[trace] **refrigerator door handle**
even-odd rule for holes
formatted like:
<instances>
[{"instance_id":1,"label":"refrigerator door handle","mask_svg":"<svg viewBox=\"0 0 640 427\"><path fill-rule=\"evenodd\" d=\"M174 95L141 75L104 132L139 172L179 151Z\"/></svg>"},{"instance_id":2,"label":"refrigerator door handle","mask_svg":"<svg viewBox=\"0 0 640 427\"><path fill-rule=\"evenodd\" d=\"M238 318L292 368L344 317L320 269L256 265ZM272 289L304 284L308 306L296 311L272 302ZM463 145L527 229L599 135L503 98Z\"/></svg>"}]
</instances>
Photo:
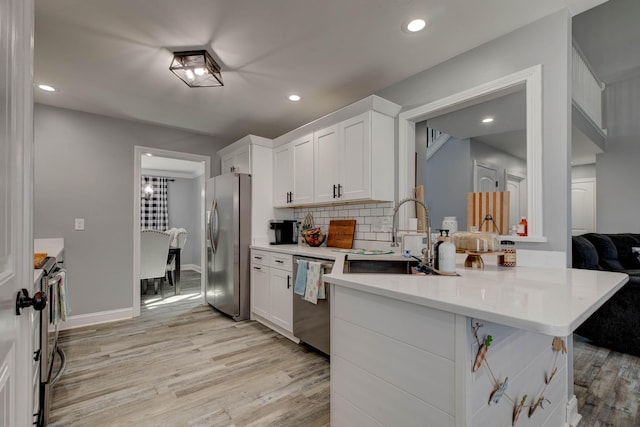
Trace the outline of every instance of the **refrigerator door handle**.
<instances>
[{"instance_id":1,"label":"refrigerator door handle","mask_svg":"<svg viewBox=\"0 0 640 427\"><path fill-rule=\"evenodd\" d=\"M208 213L207 222L207 237L208 243L212 245L213 244L212 233L213 210L214 206L214 201L212 201L211 208L207 213Z\"/></svg>"},{"instance_id":2,"label":"refrigerator door handle","mask_svg":"<svg viewBox=\"0 0 640 427\"><path fill-rule=\"evenodd\" d=\"M213 254L216 254L217 250L218 239L219 227L219 220L218 205L217 199L213 201L212 210L212 217L211 224L215 226L211 228L211 243Z\"/></svg>"}]
</instances>

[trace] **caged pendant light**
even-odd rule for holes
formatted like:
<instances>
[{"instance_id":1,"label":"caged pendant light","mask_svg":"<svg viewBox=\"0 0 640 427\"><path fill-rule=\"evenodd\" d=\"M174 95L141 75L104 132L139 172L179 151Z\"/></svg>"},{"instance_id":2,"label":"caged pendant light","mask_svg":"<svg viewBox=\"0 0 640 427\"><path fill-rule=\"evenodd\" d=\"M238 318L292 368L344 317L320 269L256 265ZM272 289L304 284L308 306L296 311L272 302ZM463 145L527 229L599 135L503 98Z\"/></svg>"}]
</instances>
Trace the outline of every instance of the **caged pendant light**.
<instances>
[{"instance_id":1,"label":"caged pendant light","mask_svg":"<svg viewBox=\"0 0 640 427\"><path fill-rule=\"evenodd\" d=\"M214 60L206 50L198 50L194 51L190 51L174 52L174 56L169 69L190 87L211 87L224 85L222 79L219 65Z\"/></svg>"}]
</instances>

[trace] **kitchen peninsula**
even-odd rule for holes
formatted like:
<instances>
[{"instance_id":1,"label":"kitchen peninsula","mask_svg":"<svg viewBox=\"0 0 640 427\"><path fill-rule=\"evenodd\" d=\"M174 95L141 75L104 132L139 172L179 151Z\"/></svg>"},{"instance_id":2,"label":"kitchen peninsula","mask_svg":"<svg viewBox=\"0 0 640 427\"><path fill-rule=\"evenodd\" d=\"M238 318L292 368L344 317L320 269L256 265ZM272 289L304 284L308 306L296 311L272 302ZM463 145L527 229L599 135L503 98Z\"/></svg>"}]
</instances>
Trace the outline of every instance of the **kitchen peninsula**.
<instances>
[{"instance_id":1,"label":"kitchen peninsula","mask_svg":"<svg viewBox=\"0 0 640 427\"><path fill-rule=\"evenodd\" d=\"M459 264L457 277L378 274L343 274L336 269L324 279L332 284L331 347L331 421L333 426L363 425L446 426L573 426L580 419L572 390L573 384L572 365L566 347L571 345L571 334L578 326L629 280L625 274L585 270L520 267L506 268L487 266L484 271L465 269ZM484 358L478 356L479 350L487 342Z\"/></svg>"}]
</instances>

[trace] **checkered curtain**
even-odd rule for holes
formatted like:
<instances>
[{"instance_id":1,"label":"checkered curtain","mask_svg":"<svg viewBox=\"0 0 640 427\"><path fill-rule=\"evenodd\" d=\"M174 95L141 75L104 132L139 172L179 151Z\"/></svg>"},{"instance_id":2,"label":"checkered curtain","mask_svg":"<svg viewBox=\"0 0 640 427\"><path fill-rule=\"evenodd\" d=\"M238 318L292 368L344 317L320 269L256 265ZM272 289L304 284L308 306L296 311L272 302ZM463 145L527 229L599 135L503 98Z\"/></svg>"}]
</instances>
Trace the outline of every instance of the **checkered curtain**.
<instances>
[{"instance_id":1,"label":"checkered curtain","mask_svg":"<svg viewBox=\"0 0 640 427\"><path fill-rule=\"evenodd\" d=\"M167 230L169 225L168 204L168 179L162 177L144 176L141 177L141 219L141 229L153 229L163 231ZM153 193L150 197L145 193L144 188L150 183L153 189Z\"/></svg>"}]
</instances>

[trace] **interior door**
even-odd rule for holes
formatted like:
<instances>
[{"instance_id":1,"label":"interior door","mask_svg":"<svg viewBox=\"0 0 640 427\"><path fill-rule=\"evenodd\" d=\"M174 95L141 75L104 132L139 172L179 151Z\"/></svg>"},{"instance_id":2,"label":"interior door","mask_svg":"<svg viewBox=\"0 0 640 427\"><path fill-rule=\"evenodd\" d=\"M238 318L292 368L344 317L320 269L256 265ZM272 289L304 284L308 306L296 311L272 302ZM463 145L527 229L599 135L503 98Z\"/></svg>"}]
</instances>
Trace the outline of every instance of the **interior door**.
<instances>
[{"instance_id":1,"label":"interior door","mask_svg":"<svg viewBox=\"0 0 640 427\"><path fill-rule=\"evenodd\" d=\"M497 170L481 163L474 161L474 192L492 192L499 191L498 180L498 175Z\"/></svg>"},{"instance_id":2,"label":"interior door","mask_svg":"<svg viewBox=\"0 0 640 427\"><path fill-rule=\"evenodd\" d=\"M505 191L511 192L509 200L510 205L509 216L509 228L515 225L517 226L522 216L527 217L526 206L527 201L526 194L526 175L520 172L506 169L505 172Z\"/></svg>"},{"instance_id":3,"label":"interior door","mask_svg":"<svg viewBox=\"0 0 640 427\"><path fill-rule=\"evenodd\" d=\"M587 178L585 179L578 179L572 180L572 235L579 235L590 232L596 232L596 178Z\"/></svg>"},{"instance_id":4,"label":"interior door","mask_svg":"<svg viewBox=\"0 0 640 427\"><path fill-rule=\"evenodd\" d=\"M33 382L37 375L33 370L32 359L33 346L31 321L37 318L30 308L25 309L20 317L16 315L16 296L19 289L25 288L33 295L33 263L26 260L33 258L32 229L32 185L33 113L32 72L33 0L0 0L0 427L32 425L33 397Z\"/></svg>"}]
</instances>

